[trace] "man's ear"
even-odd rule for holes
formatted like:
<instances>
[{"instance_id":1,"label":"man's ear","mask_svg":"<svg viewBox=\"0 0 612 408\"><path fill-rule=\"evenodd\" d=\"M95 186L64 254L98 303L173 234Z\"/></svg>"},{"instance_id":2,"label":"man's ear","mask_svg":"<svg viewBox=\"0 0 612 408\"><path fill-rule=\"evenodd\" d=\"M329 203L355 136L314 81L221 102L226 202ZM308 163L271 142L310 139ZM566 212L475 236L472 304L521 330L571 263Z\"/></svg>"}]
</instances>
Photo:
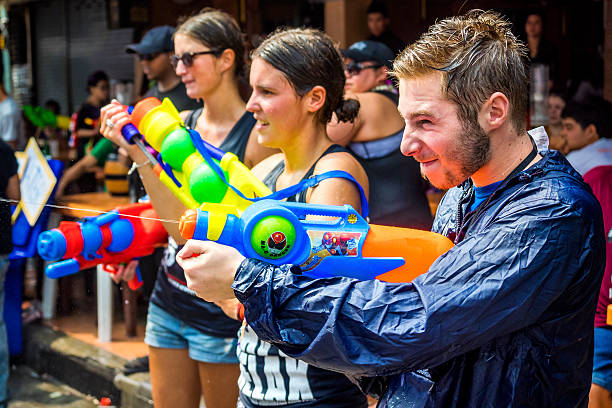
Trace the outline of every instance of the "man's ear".
<instances>
[{"instance_id":1,"label":"man's ear","mask_svg":"<svg viewBox=\"0 0 612 408\"><path fill-rule=\"evenodd\" d=\"M316 112L321 109L324 105L326 98L326 89L319 85L315 85L303 98L306 105L307 112Z\"/></svg>"},{"instance_id":2,"label":"man's ear","mask_svg":"<svg viewBox=\"0 0 612 408\"><path fill-rule=\"evenodd\" d=\"M484 131L487 132L497 129L506 123L509 116L510 105L506 96L500 92L495 92L485 101L480 110L479 115L479 122Z\"/></svg>"},{"instance_id":3,"label":"man's ear","mask_svg":"<svg viewBox=\"0 0 612 408\"><path fill-rule=\"evenodd\" d=\"M236 57L234 50L228 48L224 50L218 58L218 62L221 72L225 72L231 68L235 61Z\"/></svg>"},{"instance_id":4,"label":"man's ear","mask_svg":"<svg viewBox=\"0 0 612 408\"><path fill-rule=\"evenodd\" d=\"M600 138L599 137L596 126L595 125L591 123L586 127L584 131L584 135L588 142L588 144L592 143L598 140Z\"/></svg>"}]
</instances>

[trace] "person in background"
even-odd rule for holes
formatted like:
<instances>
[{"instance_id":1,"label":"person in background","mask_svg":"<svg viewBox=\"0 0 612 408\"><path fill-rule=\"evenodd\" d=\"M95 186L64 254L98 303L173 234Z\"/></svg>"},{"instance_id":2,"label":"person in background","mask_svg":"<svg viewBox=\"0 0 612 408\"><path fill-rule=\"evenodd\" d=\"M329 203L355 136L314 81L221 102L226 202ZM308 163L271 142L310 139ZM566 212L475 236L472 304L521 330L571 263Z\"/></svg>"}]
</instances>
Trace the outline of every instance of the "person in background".
<instances>
[{"instance_id":1,"label":"person in background","mask_svg":"<svg viewBox=\"0 0 612 408\"><path fill-rule=\"evenodd\" d=\"M399 110L406 122L401 150L421 163L421 170L434 186L448 190L438 208L432 231L453 239L455 246L437 259L426 272L407 284L339 277L314 279L293 272L289 265L274 266L256 259L245 259L236 249L213 242L189 240L178 255L192 289L206 300L219 301L235 296L244 306L245 318L258 337L299 360L348 375L366 392L380 396L378 407L585 407L591 383L593 347L593 319L605 261L602 212L599 203L581 177L558 152L539 147L526 131L528 76L525 47L512 33L510 23L495 12L473 11L438 21L395 60L393 73L399 80Z\"/></svg>"},{"instance_id":2,"label":"person in background","mask_svg":"<svg viewBox=\"0 0 612 408\"><path fill-rule=\"evenodd\" d=\"M564 154L567 154L567 141L562 134L563 124L562 126L561 113L566 105L564 97L559 92L552 92L549 94L548 105L549 124L545 127L549 137L549 148L552 149L557 150Z\"/></svg>"},{"instance_id":3,"label":"person in background","mask_svg":"<svg viewBox=\"0 0 612 408\"><path fill-rule=\"evenodd\" d=\"M557 76L559 64L556 47L551 43L544 39L543 20L543 14L534 11L527 16L524 27L527 38L527 43L529 51L529 59L532 64L543 64L549 66L549 89L559 83Z\"/></svg>"},{"instance_id":4,"label":"person in background","mask_svg":"<svg viewBox=\"0 0 612 408\"><path fill-rule=\"evenodd\" d=\"M605 233L612 229L612 132L610 126L610 104L600 99L589 104L569 103L562 112L563 135L567 140L569 152L566 158L590 186L602 207ZM593 370L591 390L589 396L589 408L612 408L612 326L612 312L608 311L608 306L612 304L612 243L606 242L606 266L600 290L595 317Z\"/></svg>"},{"instance_id":5,"label":"person in background","mask_svg":"<svg viewBox=\"0 0 612 408\"><path fill-rule=\"evenodd\" d=\"M108 75L103 71L97 71L88 76L87 83L88 96L86 100L81 106L77 113L74 134L75 139L73 143L77 150L77 160L83 158L87 152L91 150L98 139L100 135L99 131L100 127L99 119L100 115L100 108L108 102L110 94L110 87Z\"/></svg>"},{"instance_id":6,"label":"person in background","mask_svg":"<svg viewBox=\"0 0 612 408\"><path fill-rule=\"evenodd\" d=\"M0 135L1 139L10 145L15 150L21 150L25 147L26 143L24 132L24 125L21 112L15 101L9 96L3 83L0 82Z\"/></svg>"},{"instance_id":7,"label":"person in background","mask_svg":"<svg viewBox=\"0 0 612 408\"><path fill-rule=\"evenodd\" d=\"M374 0L368 7L366 12L367 16L367 23L370 35L367 39L373 41L381 42L391 49L395 57L405 48L405 42L389 29L390 20L386 4L382 1L378 0Z\"/></svg>"},{"instance_id":8,"label":"person in background","mask_svg":"<svg viewBox=\"0 0 612 408\"><path fill-rule=\"evenodd\" d=\"M192 110L201 107L201 103L187 96L185 86L176 73L170 61L170 57L173 53L174 45L172 38L176 28L169 26L159 26L151 29L144 35L140 43L127 45L126 52L137 55L144 73L149 81L155 81L155 85L150 88L143 97L155 97L161 100L168 97L179 111Z\"/></svg>"},{"instance_id":9,"label":"person in background","mask_svg":"<svg viewBox=\"0 0 612 408\"><path fill-rule=\"evenodd\" d=\"M4 199L15 201L19 201L21 199L19 178L17 174L18 166L13 149L4 141L0 140L0 182L0 217L0 408L6 408L8 403L7 386L9 371L9 358L7 334L3 314L5 293L4 290L4 285L6 274L9 264L8 256L12 249L12 231L10 205Z\"/></svg>"},{"instance_id":10,"label":"person in background","mask_svg":"<svg viewBox=\"0 0 612 408\"><path fill-rule=\"evenodd\" d=\"M84 158L87 154L91 152L94 146L100 138L100 125L99 120L101 107L108 102L110 91L109 79L106 73L102 71L97 71L88 76L87 83L88 97L73 117L73 127L69 142L71 148L75 149L77 162ZM95 171L91 171L87 171L83 170L76 181L76 192L81 193L97 191L97 182ZM80 165L78 169L83 169Z\"/></svg>"},{"instance_id":11,"label":"person in background","mask_svg":"<svg viewBox=\"0 0 612 408\"><path fill-rule=\"evenodd\" d=\"M239 370L236 353L238 322L227 317L221 308L199 298L187 286L183 270L175 261L175 255L184 242L179 233L177 224L165 224L171 238L162 260L150 302L146 328L145 341L149 346L150 369L153 398L156 407L198 407L203 394L207 408L235 407L238 396L237 381ZM187 126L196 130L203 139L225 151L233 152L249 168L276 151L258 145L253 114L246 111L238 90L238 79L245 66L243 35L236 21L227 13L205 7L200 13L185 20L177 28L174 35L174 53L170 58L177 74L185 85L189 97L203 100L203 109L180 112ZM136 164L143 183L160 218L178 220L187 208L159 180L139 148L126 143L117 131L130 119L121 107L113 103L102 109L102 131L105 136L125 149Z\"/></svg>"},{"instance_id":12,"label":"person in background","mask_svg":"<svg viewBox=\"0 0 612 408\"><path fill-rule=\"evenodd\" d=\"M358 100L361 106L357 118L351 123L340 123L334 119L327 127L328 135L334 142L347 146L356 155L367 172L370 182L370 223L415 228L427 230L431 228L432 218L425 190L428 185L421 176L418 163L411 157L405 157L399 149L404 128L404 121L397 110L398 96L397 91L390 83L388 73L394 56L391 50L382 43L367 40L358 42L341 51L346 63L344 71L346 78L345 93L352 98ZM395 177L398 173L403 174L402 178Z\"/></svg>"},{"instance_id":13,"label":"person in background","mask_svg":"<svg viewBox=\"0 0 612 408\"><path fill-rule=\"evenodd\" d=\"M179 111L188 111L200 107L201 103L187 96L185 86L175 72L170 60L174 47L172 38L175 28L170 26L159 26L151 29L144 35L140 43L127 45L126 52L136 54L147 78L155 83L143 97L155 97L161 100L168 97ZM94 145L93 149L64 173L58 185L55 197L60 198L64 195L66 187L84 174L91 171L97 166L103 166L109 154L117 151L110 139L103 138ZM140 181L136 176L137 183Z\"/></svg>"}]
</instances>

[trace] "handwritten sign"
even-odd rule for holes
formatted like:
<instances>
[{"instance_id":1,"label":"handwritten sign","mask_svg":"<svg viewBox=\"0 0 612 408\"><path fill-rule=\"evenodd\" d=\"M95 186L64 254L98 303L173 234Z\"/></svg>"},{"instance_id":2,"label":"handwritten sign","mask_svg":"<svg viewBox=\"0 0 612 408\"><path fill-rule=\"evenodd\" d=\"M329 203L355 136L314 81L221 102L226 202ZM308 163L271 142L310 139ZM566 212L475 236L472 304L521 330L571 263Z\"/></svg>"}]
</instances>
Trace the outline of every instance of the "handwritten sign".
<instances>
[{"instance_id":1,"label":"handwritten sign","mask_svg":"<svg viewBox=\"0 0 612 408\"><path fill-rule=\"evenodd\" d=\"M34 138L30 138L28 143L24 152L26 157L22 177L20 178L21 200L19 206L24 213L30 225L34 226L41 212L48 200L57 180L44 156L40 150Z\"/></svg>"}]
</instances>

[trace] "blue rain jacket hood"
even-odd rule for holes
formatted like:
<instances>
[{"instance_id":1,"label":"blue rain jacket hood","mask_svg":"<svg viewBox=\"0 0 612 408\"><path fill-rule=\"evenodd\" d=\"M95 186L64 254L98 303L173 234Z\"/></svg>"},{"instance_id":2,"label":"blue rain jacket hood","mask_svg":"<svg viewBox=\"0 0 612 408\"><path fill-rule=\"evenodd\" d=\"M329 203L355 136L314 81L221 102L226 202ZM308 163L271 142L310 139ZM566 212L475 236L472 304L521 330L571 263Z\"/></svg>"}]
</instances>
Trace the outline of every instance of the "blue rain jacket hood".
<instances>
[{"instance_id":1,"label":"blue rain jacket hood","mask_svg":"<svg viewBox=\"0 0 612 408\"><path fill-rule=\"evenodd\" d=\"M340 277L315 280L290 273L288 266L276 267L254 260L245 260L237 272L233 286L236 296L245 306L246 319L260 338L273 344L289 355L320 367L344 373L360 385L365 392L380 398L379 407L586 407L591 380L593 349L593 318L604 267L604 235L601 208L582 178L558 152L546 151L539 162L503 182L477 210L464 216L467 203L461 203L461 197L473 190L470 181L448 191L439 206L433 231L449 236L459 235L456 246L435 261L427 273L408 283L361 281Z\"/></svg>"}]
</instances>

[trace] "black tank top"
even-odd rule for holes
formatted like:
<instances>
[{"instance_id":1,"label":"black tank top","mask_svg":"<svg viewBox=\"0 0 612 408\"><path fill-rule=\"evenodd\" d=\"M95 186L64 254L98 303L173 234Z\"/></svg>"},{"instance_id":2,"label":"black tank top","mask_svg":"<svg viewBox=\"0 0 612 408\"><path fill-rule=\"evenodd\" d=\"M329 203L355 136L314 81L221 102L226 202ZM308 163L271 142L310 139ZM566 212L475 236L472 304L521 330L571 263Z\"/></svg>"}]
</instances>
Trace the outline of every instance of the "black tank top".
<instances>
[{"instance_id":1,"label":"black tank top","mask_svg":"<svg viewBox=\"0 0 612 408\"><path fill-rule=\"evenodd\" d=\"M236 337L240 325L237 321L226 316L219 307L198 297L187 287L184 272L175 260L175 254L183 247L176 244L173 239L169 239L168 247L165 251L158 272L158 277L150 300L173 316L190 326L212 336L225 338ZM246 112L234 126L220 146L222 150L236 154L241 162L243 161L247 143L253 127L256 122L251 112ZM198 117L201 113L201 108L190 114L186 121L187 127L194 127Z\"/></svg>"},{"instance_id":2,"label":"black tank top","mask_svg":"<svg viewBox=\"0 0 612 408\"><path fill-rule=\"evenodd\" d=\"M273 193L276 192L276 181L285 169L285 165L284 161L280 161L263 180L263 183L270 188ZM321 158L330 153L343 152L351 153L347 148L334 144L329 146L317 160L305 174L301 180L305 180L311 177L317 164ZM286 201L293 202L297 202L306 203L306 197L307 189L306 189L293 196L287 198Z\"/></svg>"},{"instance_id":3,"label":"black tank top","mask_svg":"<svg viewBox=\"0 0 612 408\"><path fill-rule=\"evenodd\" d=\"M271 406L279 406L295 408L367 408L366 397L355 384L342 374L318 368L287 356L274 346L259 339L247 324L238 343L238 355L241 373L238 383L242 405L247 408L257 408ZM276 191L276 181L285 168L283 160L262 180L271 191ZM313 175L315 166L323 156L336 152L350 152L340 145L332 145L325 151L302 178L303 181ZM306 193L304 191L286 200L293 202L305 202Z\"/></svg>"},{"instance_id":4,"label":"black tank top","mask_svg":"<svg viewBox=\"0 0 612 408\"><path fill-rule=\"evenodd\" d=\"M235 154L241 162L243 162L247 144L249 139L249 136L256 122L251 112L246 111L237 122L219 147L222 150L226 152L231 152ZM195 129L198 120L204 108L200 108L190 112L184 123L188 128Z\"/></svg>"},{"instance_id":5,"label":"black tank top","mask_svg":"<svg viewBox=\"0 0 612 408\"><path fill-rule=\"evenodd\" d=\"M432 218L427 198L425 193L427 184L421 176L419 163L412 157L405 157L400 150L400 146L403 130L378 140L352 143L348 146L360 162L368 174L370 190L369 198L370 208L370 223L375 224L416 228L426 230L431 230ZM387 97L397 105L398 96L392 92L384 91L371 91Z\"/></svg>"}]
</instances>

